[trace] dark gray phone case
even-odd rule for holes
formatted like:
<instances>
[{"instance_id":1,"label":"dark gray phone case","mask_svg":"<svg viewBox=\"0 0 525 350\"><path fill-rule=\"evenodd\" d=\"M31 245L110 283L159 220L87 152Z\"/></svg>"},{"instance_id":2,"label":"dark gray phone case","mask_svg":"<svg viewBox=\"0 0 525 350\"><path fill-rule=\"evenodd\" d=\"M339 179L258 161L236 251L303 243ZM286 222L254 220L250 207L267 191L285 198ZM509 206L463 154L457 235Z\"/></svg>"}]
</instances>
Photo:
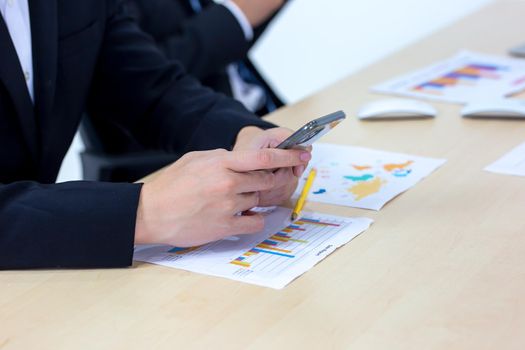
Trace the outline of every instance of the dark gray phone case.
<instances>
[{"instance_id":1,"label":"dark gray phone case","mask_svg":"<svg viewBox=\"0 0 525 350\"><path fill-rule=\"evenodd\" d=\"M276 147L279 149L288 149L296 147L306 147L311 145L335 126L346 117L345 113L342 111L335 112L311 121L295 132L289 137Z\"/></svg>"}]
</instances>

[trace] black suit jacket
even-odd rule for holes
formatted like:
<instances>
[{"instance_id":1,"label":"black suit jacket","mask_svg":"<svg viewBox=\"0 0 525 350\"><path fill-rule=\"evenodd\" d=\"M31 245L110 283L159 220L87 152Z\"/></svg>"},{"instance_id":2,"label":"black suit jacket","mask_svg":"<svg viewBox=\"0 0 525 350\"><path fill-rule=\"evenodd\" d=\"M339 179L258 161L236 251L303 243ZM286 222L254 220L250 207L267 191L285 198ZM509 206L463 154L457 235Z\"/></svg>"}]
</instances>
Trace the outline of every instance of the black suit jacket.
<instances>
[{"instance_id":1,"label":"black suit jacket","mask_svg":"<svg viewBox=\"0 0 525 350\"><path fill-rule=\"evenodd\" d=\"M98 119L102 119L132 134L146 147L182 152L231 146L240 128L249 125L272 127L249 113L238 103L201 86L198 82L185 75L181 66L168 61L148 36L142 33L133 21L121 11L116 0L29 0L33 46L35 104L31 102L17 56L4 21L0 18L0 268L87 267L117 267L131 265L136 214L141 185L80 182L53 184L64 156L77 129L82 113L87 109Z\"/></svg>"},{"instance_id":2,"label":"black suit jacket","mask_svg":"<svg viewBox=\"0 0 525 350\"><path fill-rule=\"evenodd\" d=\"M278 107L282 106L282 102L274 93L247 58L247 54L250 48L267 26L271 19L254 30L254 40L248 42L238 21L227 8L216 3L212 0L200 0L203 10L197 14L191 7L189 0L125 0L127 11L136 19L143 30L151 35L168 58L180 61L189 73L197 77L203 84L228 95L232 95L231 88L226 70L226 66L237 61L242 61L265 89Z\"/></svg>"}]
</instances>

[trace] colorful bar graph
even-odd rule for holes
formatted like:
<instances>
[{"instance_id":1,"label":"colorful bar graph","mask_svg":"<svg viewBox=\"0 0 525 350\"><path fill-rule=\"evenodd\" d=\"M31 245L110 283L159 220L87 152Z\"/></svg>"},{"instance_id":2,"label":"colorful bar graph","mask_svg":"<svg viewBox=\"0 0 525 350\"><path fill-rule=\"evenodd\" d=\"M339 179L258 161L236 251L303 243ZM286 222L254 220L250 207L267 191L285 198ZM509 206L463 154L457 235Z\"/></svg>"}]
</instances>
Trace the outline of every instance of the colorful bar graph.
<instances>
[{"instance_id":1,"label":"colorful bar graph","mask_svg":"<svg viewBox=\"0 0 525 350\"><path fill-rule=\"evenodd\" d=\"M323 226L331 226L338 227L341 225L331 223L323 222L322 221L309 218L301 218L295 223L298 224L302 224L306 223Z\"/></svg>"},{"instance_id":2,"label":"colorful bar graph","mask_svg":"<svg viewBox=\"0 0 525 350\"><path fill-rule=\"evenodd\" d=\"M196 250L201 247L199 246L195 246L197 247L180 248L182 247L175 247L169 250L168 252L180 255L185 254Z\"/></svg>"},{"instance_id":3,"label":"colorful bar graph","mask_svg":"<svg viewBox=\"0 0 525 350\"><path fill-rule=\"evenodd\" d=\"M244 267L250 267L251 265L243 260L245 260L245 257L238 257L238 258L232 261L231 264L238 265Z\"/></svg>"},{"instance_id":4,"label":"colorful bar graph","mask_svg":"<svg viewBox=\"0 0 525 350\"><path fill-rule=\"evenodd\" d=\"M474 85L479 79L486 79L499 80L502 76L497 72L507 71L508 67L476 63L472 63L460 68L430 81L420 84L413 88L414 91L422 92L432 94L442 94L442 91L447 88L459 85Z\"/></svg>"},{"instance_id":5,"label":"colorful bar graph","mask_svg":"<svg viewBox=\"0 0 525 350\"><path fill-rule=\"evenodd\" d=\"M254 261L262 254L268 254L277 257L292 259L296 257L293 251L310 242L302 235L308 236L308 230L317 230L323 227L338 227L341 225L335 223L325 222L311 218L304 217L275 233L251 249L242 254L241 256L231 261L230 263L244 268L251 268Z\"/></svg>"},{"instance_id":6,"label":"colorful bar graph","mask_svg":"<svg viewBox=\"0 0 525 350\"><path fill-rule=\"evenodd\" d=\"M301 226L293 225L289 225L287 228L293 231L305 231L305 229L300 227Z\"/></svg>"},{"instance_id":7,"label":"colorful bar graph","mask_svg":"<svg viewBox=\"0 0 525 350\"><path fill-rule=\"evenodd\" d=\"M277 251L263 249L255 248L254 247L253 251L259 253L264 253L269 254L276 255L289 258L293 258L296 257L290 254L281 253Z\"/></svg>"},{"instance_id":8,"label":"colorful bar graph","mask_svg":"<svg viewBox=\"0 0 525 350\"><path fill-rule=\"evenodd\" d=\"M278 235L275 235L271 237L271 239L282 242L288 242L289 240L289 238Z\"/></svg>"}]
</instances>

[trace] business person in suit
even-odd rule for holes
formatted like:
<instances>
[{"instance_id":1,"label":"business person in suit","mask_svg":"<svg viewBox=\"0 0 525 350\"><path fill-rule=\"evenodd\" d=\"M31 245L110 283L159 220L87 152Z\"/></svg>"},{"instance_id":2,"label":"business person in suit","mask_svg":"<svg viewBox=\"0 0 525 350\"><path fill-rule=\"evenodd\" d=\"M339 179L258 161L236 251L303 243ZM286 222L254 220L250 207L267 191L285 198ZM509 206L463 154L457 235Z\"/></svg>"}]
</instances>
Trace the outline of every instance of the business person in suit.
<instances>
[{"instance_id":1,"label":"business person in suit","mask_svg":"<svg viewBox=\"0 0 525 350\"><path fill-rule=\"evenodd\" d=\"M247 57L247 52L263 31L274 14L283 4L285 0L227 0L218 5L212 0L126 0L126 5L129 12L138 22L142 29L151 35L168 58L177 60L183 64L187 72L195 76L205 85L235 98L240 101L251 111L264 115L283 104L259 74Z\"/></svg>"},{"instance_id":2,"label":"business person in suit","mask_svg":"<svg viewBox=\"0 0 525 350\"><path fill-rule=\"evenodd\" d=\"M123 13L116 0L0 0L0 269L66 267L85 268L130 266L134 243L166 243L183 246L205 243L228 235L255 232L264 225L263 217L236 215L253 206L275 204L288 198L310 157L309 152L294 150L286 151L266 148L285 138L290 132L258 119L236 102L201 86L197 81L184 74L181 66L166 59L149 37L140 31L133 20ZM77 128L82 114L86 109L99 119L104 119L132 134L146 147L189 152L148 184L80 182L54 184L62 160ZM233 151L217 149L232 147ZM260 169L279 169L274 172Z\"/></svg>"}]
</instances>

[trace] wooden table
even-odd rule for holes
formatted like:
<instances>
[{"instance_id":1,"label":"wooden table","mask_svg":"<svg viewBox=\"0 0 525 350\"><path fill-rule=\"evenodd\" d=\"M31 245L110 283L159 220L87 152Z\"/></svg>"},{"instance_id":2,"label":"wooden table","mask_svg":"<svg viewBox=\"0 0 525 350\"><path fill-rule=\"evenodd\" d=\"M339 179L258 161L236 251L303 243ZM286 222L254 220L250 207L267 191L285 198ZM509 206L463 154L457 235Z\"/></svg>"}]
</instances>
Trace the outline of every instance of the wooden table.
<instances>
[{"instance_id":1,"label":"wooden table","mask_svg":"<svg viewBox=\"0 0 525 350\"><path fill-rule=\"evenodd\" d=\"M352 117L323 141L449 159L445 166L378 212L309 203L307 209L347 216L367 216L377 220L369 230L336 252L283 290L279 291L147 264L137 264L135 268L113 270L0 272L0 349L180 349L184 348L227 349L525 349L525 179L483 172L482 168L525 140L525 122L461 120L458 106L436 103L440 116L434 120L393 122L358 122ZM369 93L368 88L374 84L454 54L460 47L503 55L509 47L525 41L525 1L498 1L473 15L302 102L273 114L269 120L295 129L309 118L338 109L344 109L351 116L364 102L381 97Z\"/></svg>"}]
</instances>

